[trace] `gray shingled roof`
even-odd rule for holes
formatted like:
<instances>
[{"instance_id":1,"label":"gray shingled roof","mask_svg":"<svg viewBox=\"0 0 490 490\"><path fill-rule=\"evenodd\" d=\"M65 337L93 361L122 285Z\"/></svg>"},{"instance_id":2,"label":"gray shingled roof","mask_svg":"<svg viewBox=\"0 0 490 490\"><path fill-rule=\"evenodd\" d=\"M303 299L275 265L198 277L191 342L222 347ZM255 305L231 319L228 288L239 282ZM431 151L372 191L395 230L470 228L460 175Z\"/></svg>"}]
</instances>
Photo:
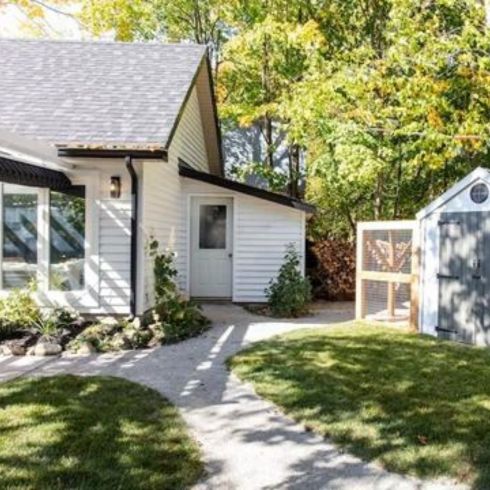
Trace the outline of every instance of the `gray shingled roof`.
<instances>
[{"instance_id":1,"label":"gray shingled roof","mask_svg":"<svg viewBox=\"0 0 490 490\"><path fill-rule=\"evenodd\" d=\"M59 144L116 145L160 145L165 147L186 95L205 53L204 46L181 44L177 45L98 42L49 41L0 39L0 128L23 135Z\"/></svg>"}]
</instances>

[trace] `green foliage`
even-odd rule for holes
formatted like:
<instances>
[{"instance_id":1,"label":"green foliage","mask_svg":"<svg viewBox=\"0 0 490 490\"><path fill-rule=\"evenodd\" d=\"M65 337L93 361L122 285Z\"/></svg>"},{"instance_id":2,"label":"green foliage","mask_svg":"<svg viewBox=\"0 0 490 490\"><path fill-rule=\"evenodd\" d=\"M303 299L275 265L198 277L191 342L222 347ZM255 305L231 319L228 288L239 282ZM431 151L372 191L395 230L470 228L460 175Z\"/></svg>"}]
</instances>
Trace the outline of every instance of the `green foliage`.
<instances>
[{"instance_id":1,"label":"green foliage","mask_svg":"<svg viewBox=\"0 0 490 490\"><path fill-rule=\"evenodd\" d=\"M8 295L0 300L0 339L10 335L16 330L23 329L30 329L34 327L41 321L42 317L41 311L34 299L32 289L16 289L11 291Z\"/></svg>"},{"instance_id":2,"label":"green foliage","mask_svg":"<svg viewBox=\"0 0 490 490\"><path fill-rule=\"evenodd\" d=\"M291 243L287 248L284 258L284 262L279 271L277 278L271 281L269 286L265 291L270 309L274 316L283 317L298 317L307 313L309 304L312 298L311 291L311 285L308 278L303 277L299 270L300 266L300 258L294 246Z\"/></svg>"},{"instance_id":3,"label":"green foliage","mask_svg":"<svg viewBox=\"0 0 490 490\"><path fill-rule=\"evenodd\" d=\"M274 192L284 192L287 190L288 182L288 176L278 168L273 168L269 166L265 166L260 162L253 162L248 164L241 164L232 168L230 172L231 177L240 182L247 182L247 179L251 176L255 176L261 178L267 185L268 189Z\"/></svg>"},{"instance_id":4,"label":"green foliage","mask_svg":"<svg viewBox=\"0 0 490 490\"><path fill-rule=\"evenodd\" d=\"M309 172L308 196L321 210L313 231L318 234L353 235L357 220L376 219L413 218L414 213L443 191L453 182L478 165L487 165L490 156L488 144L490 109L490 93L488 76L490 64L490 37L483 27L483 9L474 2L445 0L433 2L430 8L408 0L394 0L387 3L390 15L373 27L372 35L358 41L357 45L347 52L339 52L310 66L303 79L294 84L283 102L283 110L292 122L289 128L290 136L308 148Z\"/></svg>"},{"instance_id":5,"label":"green foliage","mask_svg":"<svg viewBox=\"0 0 490 490\"><path fill-rule=\"evenodd\" d=\"M133 349L146 347L152 338L152 332L143 324L139 318L118 320L113 318L109 318L93 324L85 329L74 339L68 345L68 349L77 352L87 343L99 352L107 352Z\"/></svg>"},{"instance_id":6,"label":"green foliage","mask_svg":"<svg viewBox=\"0 0 490 490\"><path fill-rule=\"evenodd\" d=\"M198 306L182 297L178 290L175 280L177 272L173 264L173 254L160 252L158 241L152 239L149 244L149 253L154 262L154 285L156 305L152 313L149 328L153 334L154 342L163 343L169 343L179 341L199 334L208 328L209 322L202 314Z\"/></svg>"},{"instance_id":7,"label":"green foliage","mask_svg":"<svg viewBox=\"0 0 490 490\"><path fill-rule=\"evenodd\" d=\"M70 309L60 307L43 311L42 310L34 325L34 329L39 335L45 339L52 340L59 336L62 329L79 318L78 313Z\"/></svg>"}]
</instances>

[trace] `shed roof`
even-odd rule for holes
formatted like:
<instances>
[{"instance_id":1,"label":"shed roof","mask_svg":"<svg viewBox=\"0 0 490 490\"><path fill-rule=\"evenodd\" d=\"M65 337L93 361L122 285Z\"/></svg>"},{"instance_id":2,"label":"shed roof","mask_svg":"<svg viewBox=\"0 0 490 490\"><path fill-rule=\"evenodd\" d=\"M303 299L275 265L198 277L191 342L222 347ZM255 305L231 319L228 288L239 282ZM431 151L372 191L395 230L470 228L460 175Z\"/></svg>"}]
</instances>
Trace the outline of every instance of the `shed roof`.
<instances>
[{"instance_id":1,"label":"shed roof","mask_svg":"<svg viewBox=\"0 0 490 490\"><path fill-rule=\"evenodd\" d=\"M424 219L446 203L452 199L465 189L478 180L485 180L490 183L490 170L482 167L478 167L465 177L455 184L444 193L416 214L416 218L419 220Z\"/></svg>"},{"instance_id":2,"label":"shed roof","mask_svg":"<svg viewBox=\"0 0 490 490\"><path fill-rule=\"evenodd\" d=\"M18 40L0 39L0 62L2 69L0 80L0 129L62 145L90 144L109 147L135 145L146 147L166 147L187 96L205 56L205 46L186 44L175 44Z\"/></svg>"},{"instance_id":3,"label":"shed roof","mask_svg":"<svg viewBox=\"0 0 490 490\"><path fill-rule=\"evenodd\" d=\"M309 214L313 214L316 209L313 205L295 198L255 187L235 181L219 176L196 170L181 159L179 162L179 173L181 176L207 183L224 188L282 205L287 206L302 211Z\"/></svg>"}]
</instances>

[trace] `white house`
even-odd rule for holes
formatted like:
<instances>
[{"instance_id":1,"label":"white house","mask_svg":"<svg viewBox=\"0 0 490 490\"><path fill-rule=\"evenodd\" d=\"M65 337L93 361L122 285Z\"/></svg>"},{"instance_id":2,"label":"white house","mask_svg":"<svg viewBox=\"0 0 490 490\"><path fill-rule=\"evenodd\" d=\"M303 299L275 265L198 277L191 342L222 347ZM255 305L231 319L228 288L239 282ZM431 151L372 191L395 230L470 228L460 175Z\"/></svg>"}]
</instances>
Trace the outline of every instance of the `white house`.
<instances>
[{"instance_id":1,"label":"white house","mask_svg":"<svg viewBox=\"0 0 490 490\"><path fill-rule=\"evenodd\" d=\"M462 342L490 346L490 298L488 291L490 276L490 170L482 168L477 168L417 214L420 236L421 263L420 280L420 311L419 324L421 332Z\"/></svg>"},{"instance_id":2,"label":"white house","mask_svg":"<svg viewBox=\"0 0 490 490\"><path fill-rule=\"evenodd\" d=\"M70 305L87 314L140 314L153 306L152 265L145 246L153 235L163 249L175 251L180 289L189 296L247 302L264 302L264 289L280 268L286 245L292 242L304 259L305 218L314 209L301 201L224 179L216 108L205 47L194 45L131 44L125 43L0 40L0 220L0 290L7 291L36 279L39 299L46 305Z\"/></svg>"}]
</instances>

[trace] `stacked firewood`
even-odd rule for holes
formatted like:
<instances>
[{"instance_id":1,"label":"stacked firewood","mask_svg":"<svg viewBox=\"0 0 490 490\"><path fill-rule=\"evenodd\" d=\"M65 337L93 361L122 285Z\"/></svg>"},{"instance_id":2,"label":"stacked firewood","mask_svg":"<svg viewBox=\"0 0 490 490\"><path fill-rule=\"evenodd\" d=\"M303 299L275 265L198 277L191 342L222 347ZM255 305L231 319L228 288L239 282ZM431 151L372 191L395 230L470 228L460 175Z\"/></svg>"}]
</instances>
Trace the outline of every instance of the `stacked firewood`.
<instances>
[{"instance_id":1,"label":"stacked firewood","mask_svg":"<svg viewBox=\"0 0 490 490\"><path fill-rule=\"evenodd\" d=\"M313 290L315 298L329 300L353 300L355 296L355 246L354 242L335 239L326 239L315 243L307 242L307 271L313 286Z\"/></svg>"}]
</instances>

